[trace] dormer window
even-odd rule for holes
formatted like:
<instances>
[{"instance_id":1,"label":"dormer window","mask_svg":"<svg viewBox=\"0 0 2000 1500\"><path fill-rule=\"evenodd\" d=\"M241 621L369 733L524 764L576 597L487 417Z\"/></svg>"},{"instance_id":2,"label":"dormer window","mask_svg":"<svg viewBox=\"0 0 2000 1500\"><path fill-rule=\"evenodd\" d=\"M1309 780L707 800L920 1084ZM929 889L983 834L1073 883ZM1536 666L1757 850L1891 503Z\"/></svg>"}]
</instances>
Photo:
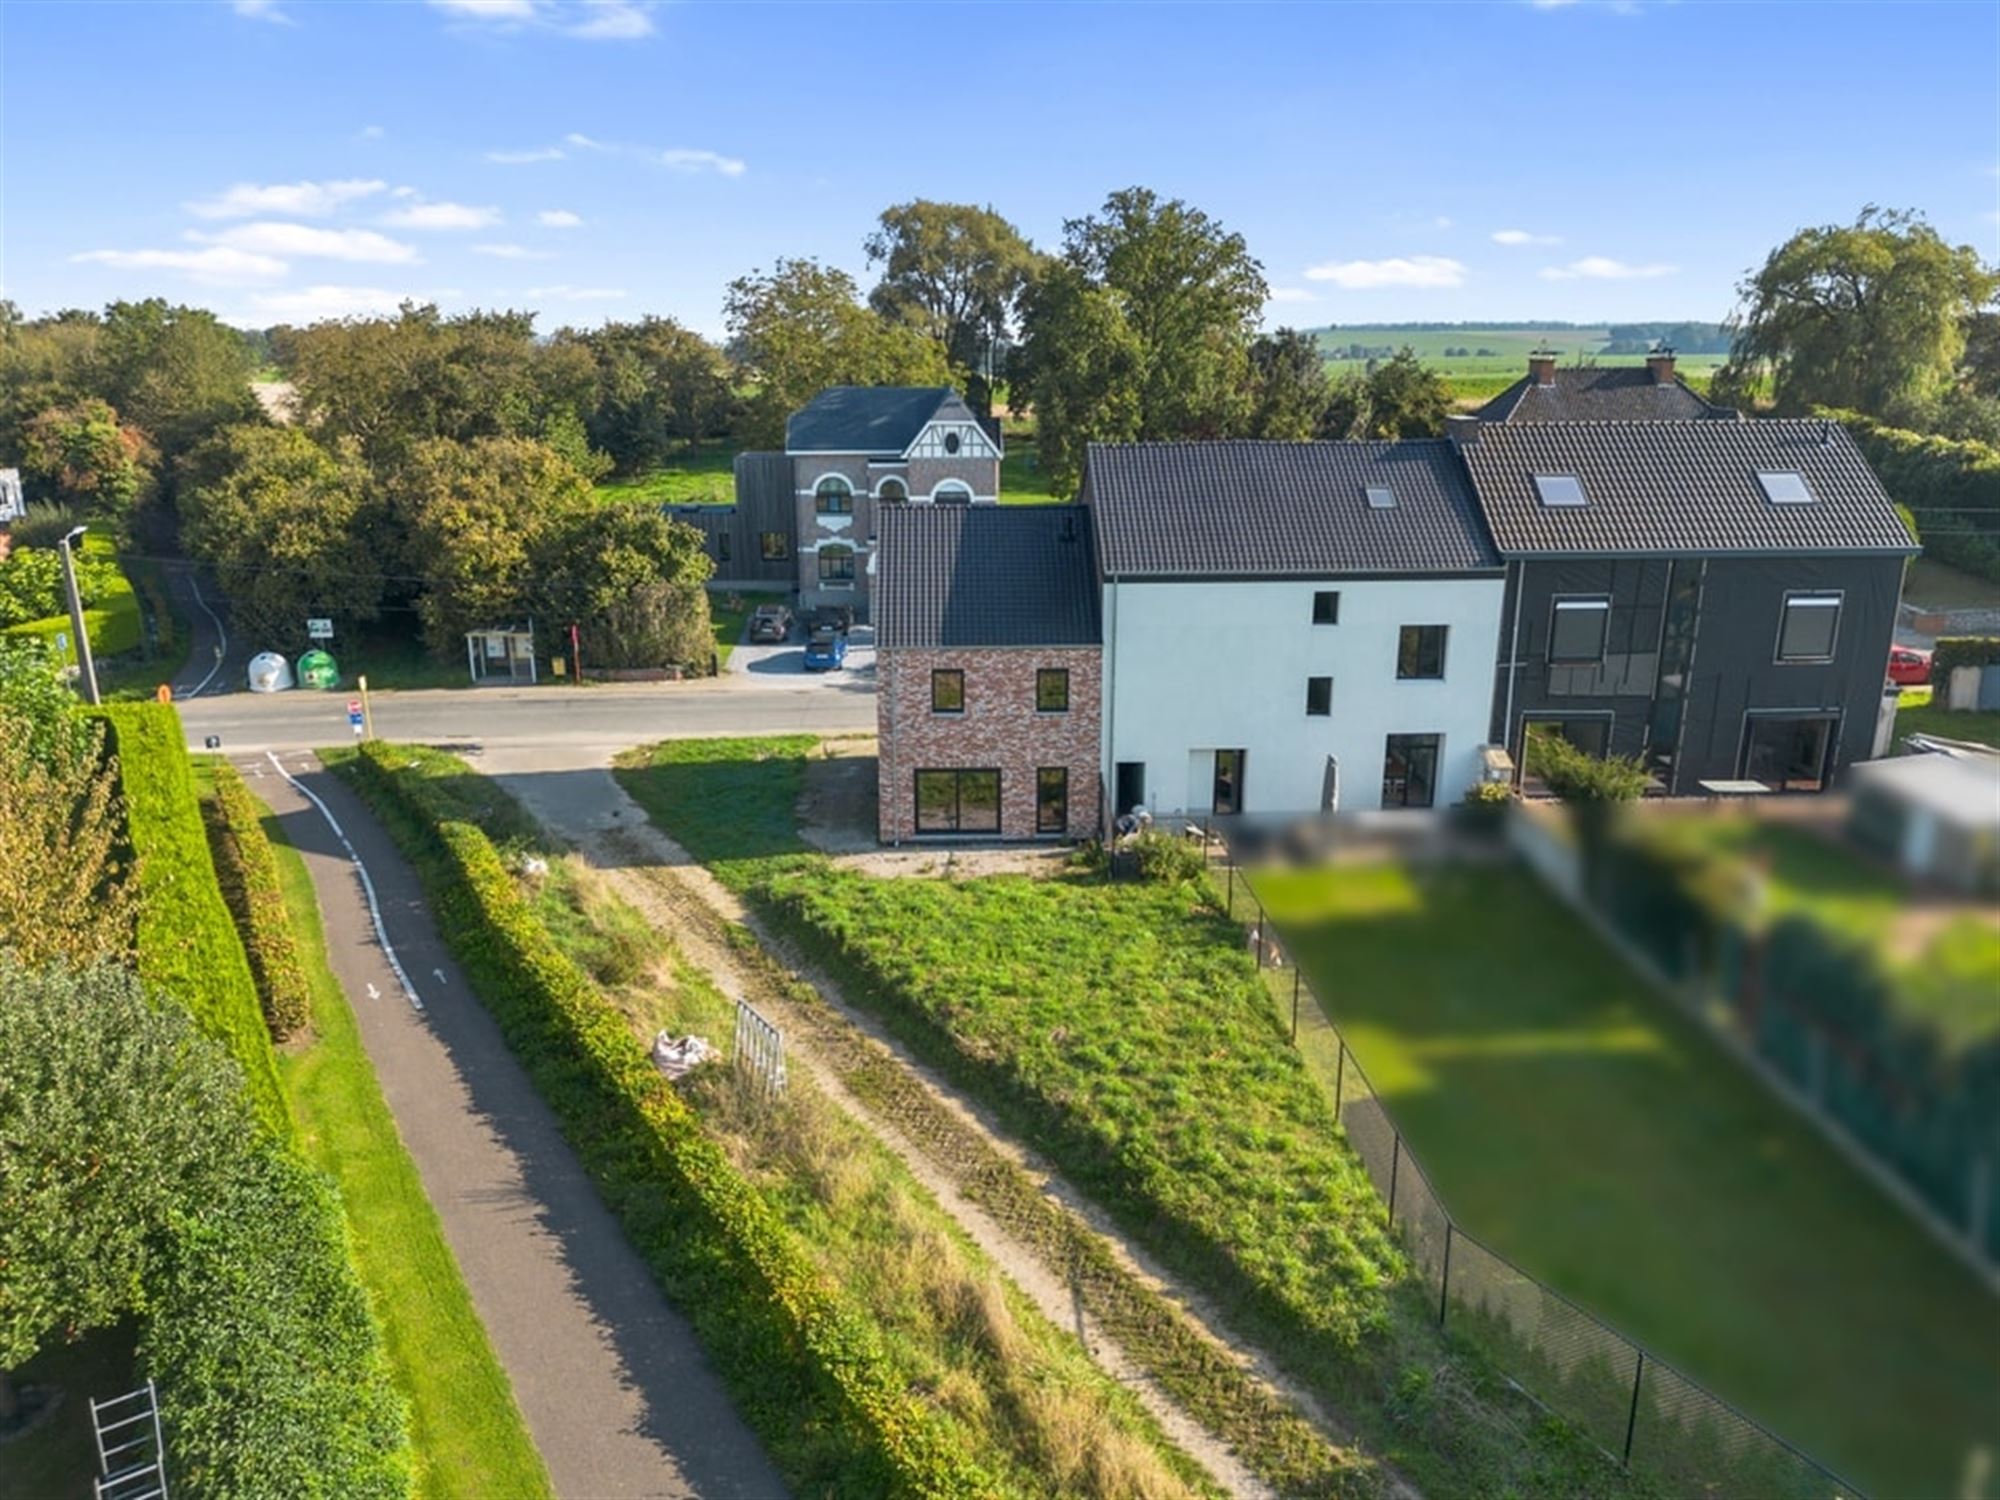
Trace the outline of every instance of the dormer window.
<instances>
[{"instance_id":1,"label":"dormer window","mask_svg":"<svg viewBox=\"0 0 2000 1500\"><path fill-rule=\"evenodd\" d=\"M1395 508L1397 503L1392 489L1386 486L1367 486L1364 491L1368 507L1377 510L1385 510Z\"/></svg>"},{"instance_id":2,"label":"dormer window","mask_svg":"<svg viewBox=\"0 0 2000 1500\"><path fill-rule=\"evenodd\" d=\"M1794 471L1758 471L1757 478L1769 501L1774 504L1799 504L1812 503L1816 498L1801 474Z\"/></svg>"},{"instance_id":3,"label":"dormer window","mask_svg":"<svg viewBox=\"0 0 2000 1500\"><path fill-rule=\"evenodd\" d=\"M1583 507L1586 503L1586 498L1579 479L1572 475L1551 475L1535 474L1533 479L1541 504L1546 507Z\"/></svg>"}]
</instances>

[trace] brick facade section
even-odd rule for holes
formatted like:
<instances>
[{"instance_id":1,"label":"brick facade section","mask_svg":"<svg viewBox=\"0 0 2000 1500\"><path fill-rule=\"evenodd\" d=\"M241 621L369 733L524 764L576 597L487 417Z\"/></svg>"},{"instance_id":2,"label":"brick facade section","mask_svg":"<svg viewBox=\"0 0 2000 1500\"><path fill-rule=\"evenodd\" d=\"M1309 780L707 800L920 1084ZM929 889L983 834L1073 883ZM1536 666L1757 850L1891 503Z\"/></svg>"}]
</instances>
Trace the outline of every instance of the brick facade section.
<instances>
[{"instance_id":1,"label":"brick facade section","mask_svg":"<svg viewBox=\"0 0 2000 1500\"><path fill-rule=\"evenodd\" d=\"M879 834L886 844L915 838L915 773L921 769L1000 769L1001 839L1055 837L1036 833L1037 769L1060 766L1068 769L1068 838L1092 838L1100 832L1099 789L1101 650L1093 647L910 649L886 650L878 655ZM931 712L931 673L937 669L959 669L965 673L965 712L953 716ZM1069 670L1069 711L1043 714L1035 708L1036 673L1045 667Z\"/></svg>"}]
</instances>

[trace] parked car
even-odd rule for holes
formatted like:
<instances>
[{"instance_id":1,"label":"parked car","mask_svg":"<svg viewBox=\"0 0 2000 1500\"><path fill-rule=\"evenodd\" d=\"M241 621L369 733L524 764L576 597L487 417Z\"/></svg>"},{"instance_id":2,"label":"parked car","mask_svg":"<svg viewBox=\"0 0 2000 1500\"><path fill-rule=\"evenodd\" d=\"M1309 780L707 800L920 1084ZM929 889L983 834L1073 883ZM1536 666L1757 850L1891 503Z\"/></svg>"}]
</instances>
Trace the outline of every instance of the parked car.
<instances>
[{"instance_id":1,"label":"parked car","mask_svg":"<svg viewBox=\"0 0 2000 1500\"><path fill-rule=\"evenodd\" d=\"M814 609L810 618L810 629L816 631L826 628L831 628L844 635L852 629L854 621L854 609L847 605L821 605Z\"/></svg>"},{"instance_id":2,"label":"parked car","mask_svg":"<svg viewBox=\"0 0 2000 1500\"><path fill-rule=\"evenodd\" d=\"M823 671L839 669L843 666L848 647L846 635L834 628L824 626L813 630L804 653L804 668L810 671Z\"/></svg>"},{"instance_id":3,"label":"parked car","mask_svg":"<svg viewBox=\"0 0 2000 1500\"><path fill-rule=\"evenodd\" d=\"M782 604L768 603L756 607L750 618L748 626L748 639L755 643L782 643L789 637L793 616L789 608Z\"/></svg>"},{"instance_id":4,"label":"parked car","mask_svg":"<svg viewBox=\"0 0 2000 1500\"><path fill-rule=\"evenodd\" d=\"M1892 648L1888 664L1888 680L1898 686L1921 686L1930 683L1932 653L1927 650L1899 645Z\"/></svg>"}]
</instances>

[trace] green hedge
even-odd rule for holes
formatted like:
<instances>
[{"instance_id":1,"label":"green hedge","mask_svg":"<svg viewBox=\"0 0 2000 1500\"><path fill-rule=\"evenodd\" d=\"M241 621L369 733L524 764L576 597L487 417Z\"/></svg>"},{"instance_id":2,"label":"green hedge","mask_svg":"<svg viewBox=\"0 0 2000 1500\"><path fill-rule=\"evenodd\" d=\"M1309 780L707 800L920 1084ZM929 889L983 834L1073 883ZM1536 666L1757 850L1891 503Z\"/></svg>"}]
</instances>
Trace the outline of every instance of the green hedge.
<instances>
[{"instance_id":1,"label":"green hedge","mask_svg":"<svg viewBox=\"0 0 2000 1500\"><path fill-rule=\"evenodd\" d=\"M121 570L100 589L94 602L84 610L84 620L94 654L106 658L139 649L144 640L139 600L128 578ZM0 636L47 641L53 643L56 634L69 632L72 626L65 610L44 618L28 621L0 630ZM86 536L80 550L84 557L115 565L113 546L108 538L94 534ZM73 643L68 652L69 661L76 660Z\"/></svg>"},{"instance_id":2,"label":"green hedge","mask_svg":"<svg viewBox=\"0 0 2000 1500\"><path fill-rule=\"evenodd\" d=\"M308 982L286 906L276 860L261 823L261 808L233 767L218 760L213 769L213 792L201 804L220 888L242 934L268 1029L275 1040L283 1041L301 1031L311 1019Z\"/></svg>"},{"instance_id":3,"label":"green hedge","mask_svg":"<svg viewBox=\"0 0 2000 1500\"><path fill-rule=\"evenodd\" d=\"M143 1370L157 1382L174 1489L207 1500L257 1500L270 1496L395 1500L413 1491L406 1408L392 1381L382 1342L352 1261L340 1200L329 1180L268 1141L252 1150L214 1201L190 1206L177 1227L163 1268L148 1287L150 1311L138 1346Z\"/></svg>"},{"instance_id":4,"label":"green hedge","mask_svg":"<svg viewBox=\"0 0 2000 1500\"><path fill-rule=\"evenodd\" d=\"M170 704L109 705L99 711L110 728L108 749L118 757L128 834L139 874L138 969L143 979L181 1002L206 1032L224 1043L243 1069L249 1096L260 1120L283 1138L293 1134L255 985L236 927L221 893L197 801L179 717Z\"/></svg>"},{"instance_id":5,"label":"green hedge","mask_svg":"<svg viewBox=\"0 0 2000 1500\"><path fill-rule=\"evenodd\" d=\"M1824 410L1817 414L1839 421L1851 433L1891 497L1914 514L1926 555L2000 583L2000 449L1979 442L1959 441L1887 426L1852 411Z\"/></svg>"},{"instance_id":6,"label":"green hedge","mask_svg":"<svg viewBox=\"0 0 2000 1500\"><path fill-rule=\"evenodd\" d=\"M419 866L446 940L635 1242L687 1313L750 1420L799 1491L849 1495L972 1496L997 1489L925 1402L898 1384L881 1347L879 1329L801 1256L779 1218L703 1133L688 1106L653 1067L626 1024L541 928L485 833L452 817L453 807L419 773L397 774L409 760L394 748L372 743L336 767L418 841Z\"/></svg>"},{"instance_id":7,"label":"green hedge","mask_svg":"<svg viewBox=\"0 0 2000 1500\"><path fill-rule=\"evenodd\" d=\"M1931 680L1935 687L1942 688L1947 685L1951 670L1963 666L1982 667L2000 662L2000 637L1941 637L1936 641L1932 657Z\"/></svg>"}]
</instances>

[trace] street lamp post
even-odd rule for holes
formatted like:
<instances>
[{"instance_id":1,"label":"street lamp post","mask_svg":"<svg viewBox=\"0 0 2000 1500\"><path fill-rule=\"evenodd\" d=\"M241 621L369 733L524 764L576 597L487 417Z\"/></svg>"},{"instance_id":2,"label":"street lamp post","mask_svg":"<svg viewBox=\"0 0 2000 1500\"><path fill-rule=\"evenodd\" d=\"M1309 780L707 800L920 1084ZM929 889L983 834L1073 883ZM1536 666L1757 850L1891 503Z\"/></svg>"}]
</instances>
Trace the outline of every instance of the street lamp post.
<instances>
[{"instance_id":1,"label":"street lamp post","mask_svg":"<svg viewBox=\"0 0 2000 1500\"><path fill-rule=\"evenodd\" d=\"M69 611L86 702L94 706L101 702L77 582L72 545L86 533L87 527L79 526L61 539L60 546Z\"/></svg>"}]
</instances>

